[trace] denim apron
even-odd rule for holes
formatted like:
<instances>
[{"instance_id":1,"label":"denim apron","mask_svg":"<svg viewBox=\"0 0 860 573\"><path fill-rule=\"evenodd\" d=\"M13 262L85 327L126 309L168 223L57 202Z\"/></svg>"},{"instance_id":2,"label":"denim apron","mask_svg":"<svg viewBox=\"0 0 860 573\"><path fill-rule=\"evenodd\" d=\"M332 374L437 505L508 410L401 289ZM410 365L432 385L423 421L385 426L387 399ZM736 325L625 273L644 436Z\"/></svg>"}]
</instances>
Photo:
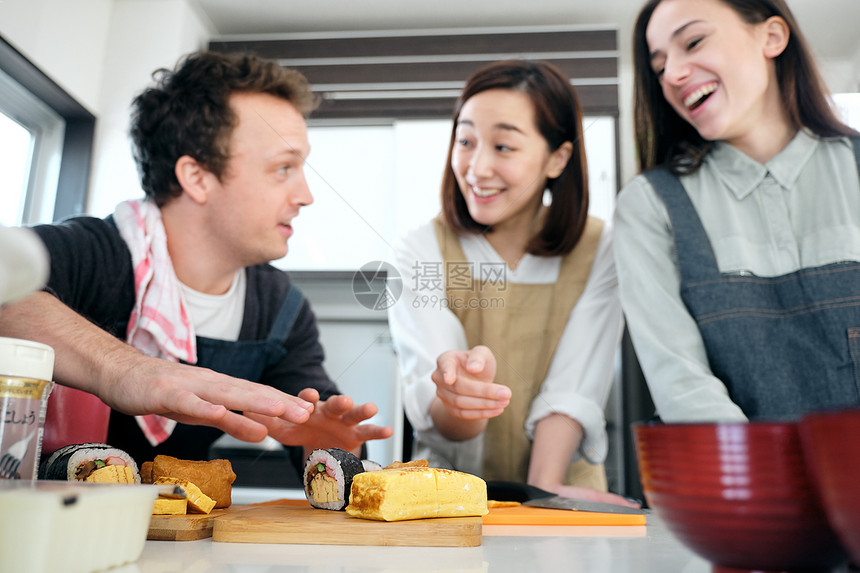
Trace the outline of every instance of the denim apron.
<instances>
[{"instance_id":1,"label":"denim apron","mask_svg":"<svg viewBox=\"0 0 860 573\"><path fill-rule=\"evenodd\" d=\"M229 341L197 337L197 366L207 368L234 377L259 382L265 370L282 360L288 354L283 344L291 331L302 305L303 294L292 284L266 339ZM177 424L168 440L154 447L149 444L133 417L113 411L111 417L108 442L125 450L137 460L152 460L155 455L162 454L187 459L208 459L209 446L224 433L216 428L196 425Z\"/></svg>"},{"instance_id":2,"label":"denim apron","mask_svg":"<svg viewBox=\"0 0 860 573\"><path fill-rule=\"evenodd\" d=\"M644 174L666 205L670 217L681 276L680 294L687 308L696 321L702 336L712 372L726 385L731 398L751 420L794 420L811 411L860 404L860 262L841 262L772 277L720 273L710 242L692 203L678 178L661 167ZM854 147L860 170L860 146L855 140Z\"/></svg>"}]
</instances>

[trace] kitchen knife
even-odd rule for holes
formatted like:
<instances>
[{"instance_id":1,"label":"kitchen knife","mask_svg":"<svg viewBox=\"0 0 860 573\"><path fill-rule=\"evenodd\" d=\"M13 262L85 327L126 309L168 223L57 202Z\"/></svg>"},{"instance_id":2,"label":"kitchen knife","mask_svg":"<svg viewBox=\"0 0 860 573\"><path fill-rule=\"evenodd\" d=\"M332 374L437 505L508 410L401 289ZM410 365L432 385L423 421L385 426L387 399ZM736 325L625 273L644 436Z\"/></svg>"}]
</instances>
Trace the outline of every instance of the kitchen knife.
<instances>
[{"instance_id":1,"label":"kitchen knife","mask_svg":"<svg viewBox=\"0 0 860 573\"><path fill-rule=\"evenodd\" d=\"M186 498L186 494L184 490L178 485L158 485L158 493L160 497L170 498L175 499L181 499Z\"/></svg>"},{"instance_id":2,"label":"kitchen knife","mask_svg":"<svg viewBox=\"0 0 860 573\"><path fill-rule=\"evenodd\" d=\"M530 506L569 510L589 511L594 512L622 514L632 514L639 515L646 514L646 510L607 503L561 497L542 489L525 483L504 481L487 481L488 499L500 501L516 501Z\"/></svg>"},{"instance_id":3,"label":"kitchen knife","mask_svg":"<svg viewBox=\"0 0 860 573\"><path fill-rule=\"evenodd\" d=\"M543 508L593 512L621 514L641 515L647 513L642 509L623 506L609 503L554 496L533 499L522 502L523 505Z\"/></svg>"}]
</instances>

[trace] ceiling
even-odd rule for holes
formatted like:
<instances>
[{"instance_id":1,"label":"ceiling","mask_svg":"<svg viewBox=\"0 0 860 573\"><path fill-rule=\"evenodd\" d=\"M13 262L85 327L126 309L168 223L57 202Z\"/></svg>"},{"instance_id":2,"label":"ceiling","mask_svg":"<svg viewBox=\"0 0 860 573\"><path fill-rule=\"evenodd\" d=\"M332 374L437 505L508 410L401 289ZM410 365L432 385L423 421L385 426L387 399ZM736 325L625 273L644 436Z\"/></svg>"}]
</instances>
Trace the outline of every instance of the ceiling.
<instances>
[{"instance_id":1,"label":"ceiling","mask_svg":"<svg viewBox=\"0 0 860 573\"><path fill-rule=\"evenodd\" d=\"M517 26L606 25L618 27L621 59L626 59L629 52L629 38L635 17L642 0L540 0L529 2L514 0L319 0L314 2L293 0L190 0L211 23L218 36L254 34L286 34L304 32L331 32ZM860 0L787 0L818 58L855 59L860 52L860 35L857 31L857 24L860 20Z\"/></svg>"}]
</instances>

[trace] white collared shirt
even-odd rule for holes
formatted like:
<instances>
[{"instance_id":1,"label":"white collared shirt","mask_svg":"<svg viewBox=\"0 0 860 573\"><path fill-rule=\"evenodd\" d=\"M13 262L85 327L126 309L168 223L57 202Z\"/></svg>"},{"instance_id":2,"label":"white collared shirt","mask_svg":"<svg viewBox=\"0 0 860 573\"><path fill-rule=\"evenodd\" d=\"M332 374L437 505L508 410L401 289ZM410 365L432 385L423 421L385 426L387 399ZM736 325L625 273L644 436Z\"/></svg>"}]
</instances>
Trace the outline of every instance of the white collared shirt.
<instances>
[{"instance_id":1,"label":"white collared shirt","mask_svg":"<svg viewBox=\"0 0 860 573\"><path fill-rule=\"evenodd\" d=\"M523 429L529 437L533 436L535 423L553 412L566 414L583 425L585 436L578 452L594 463L603 462L607 452L604 410L614 377L615 358L623 327L613 258L611 225L607 223L604 227L587 284L568 321L539 394L533 401ZM436 359L443 351L467 349L466 334L457 317L444 306L445 294L443 281L428 280L428 274L442 267L442 257L432 222L428 222L405 236L396 247L396 265L403 278L404 290L399 300L389 311L389 320L400 367L405 410L410 422L418 432L435 432L429 410L437 388L429 378L436 366ZM539 284L554 283L558 277L562 257L541 257L525 254L515 270L510 269L482 235L461 236L460 242L467 259L475 264L505 265L505 280L514 283Z\"/></svg>"}]
</instances>

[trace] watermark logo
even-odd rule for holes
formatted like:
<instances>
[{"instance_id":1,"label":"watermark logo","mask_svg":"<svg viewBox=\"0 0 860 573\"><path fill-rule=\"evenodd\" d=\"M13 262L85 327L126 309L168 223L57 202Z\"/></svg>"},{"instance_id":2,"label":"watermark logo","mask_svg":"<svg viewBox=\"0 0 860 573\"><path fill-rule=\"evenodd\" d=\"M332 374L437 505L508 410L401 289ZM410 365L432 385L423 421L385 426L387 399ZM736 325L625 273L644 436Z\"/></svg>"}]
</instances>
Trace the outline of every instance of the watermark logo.
<instances>
[{"instance_id":1,"label":"watermark logo","mask_svg":"<svg viewBox=\"0 0 860 573\"><path fill-rule=\"evenodd\" d=\"M505 299L502 297L486 297L464 296L439 296L431 294L416 294L411 303L412 307L416 309L431 309L459 311L466 310L496 310L505 308Z\"/></svg>"},{"instance_id":2,"label":"watermark logo","mask_svg":"<svg viewBox=\"0 0 860 573\"><path fill-rule=\"evenodd\" d=\"M402 279L396 268L384 261L372 261L364 265L354 274L352 283L353 293L357 302L369 310L382 311L387 310L396 303L402 293L403 287Z\"/></svg>"},{"instance_id":3,"label":"watermark logo","mask_svg":"<svg viewBox=\"0 0 860 573\"><path fill-rule=\"evenodd\" d=\"M412 267L412 288L415 292L428 291L441 291L446 287L448 291L457 291L477 289L479 293L492 288L495 292L507 290L506 265L502 263L480 262L482 263L466 262L437 262L416 261ZM445 281L447 276L447 285Z\"/></svg>"},{"instance_id":4,"label":"watermark logo","mask_svg":"<svg viewBox=\"0 0 860 573\"><path fill-rule=\"evenodd\" d=\"M504 308L505 300L501 294L508 289L505 263L469 262L416 261L411 270L411 287L414 294L411 304L414 309L487 310Z\"/></svg>"}]
</instances>

